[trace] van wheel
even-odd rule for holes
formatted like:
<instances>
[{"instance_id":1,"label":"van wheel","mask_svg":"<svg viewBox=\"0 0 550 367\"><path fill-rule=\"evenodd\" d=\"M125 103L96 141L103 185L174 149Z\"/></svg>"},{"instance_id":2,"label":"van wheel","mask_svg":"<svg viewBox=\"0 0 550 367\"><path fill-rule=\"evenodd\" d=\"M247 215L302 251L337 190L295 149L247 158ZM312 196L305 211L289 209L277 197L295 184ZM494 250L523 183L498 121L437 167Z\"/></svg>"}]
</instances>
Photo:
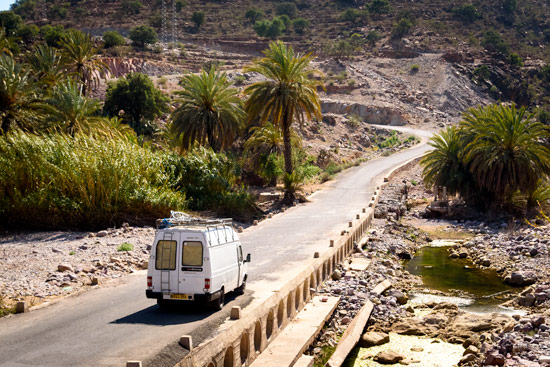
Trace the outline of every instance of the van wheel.
<instances>
[{"instance_id":1,"label":"van wheel","mask_svg":"<svg viewBox=\"0 0 550 367\"><path fill-rule=\"evenodd\" d=\"M237 294L242 295L245 293L247 277L245 276L242 283L240 287L238 287L235 291Z\"/></svg>"},{"instance_id":2,"label":"van wheel","mask_svg":"<svg viewBox=\"0 0 550 367\"><path fill-rule=\"evenodd\" d=\"M212 306L212 308L216 311L218 311L222 309L224 305L225 301L225 297L224 290L222 287L220 297L215 300L211 302Z\"/></svg>"}]
</instances>

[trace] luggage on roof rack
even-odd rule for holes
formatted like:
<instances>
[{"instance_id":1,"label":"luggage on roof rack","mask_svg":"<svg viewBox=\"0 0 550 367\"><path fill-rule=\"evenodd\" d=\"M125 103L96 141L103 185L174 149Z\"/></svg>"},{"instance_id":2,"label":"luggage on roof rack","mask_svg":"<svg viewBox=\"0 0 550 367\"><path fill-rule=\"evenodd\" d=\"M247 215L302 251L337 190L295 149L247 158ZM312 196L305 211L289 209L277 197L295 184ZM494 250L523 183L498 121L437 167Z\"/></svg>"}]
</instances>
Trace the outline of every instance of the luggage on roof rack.
<instances>
[{"instance_id":1,"label":"luggage on roof rack","mask_svg":"<svg viewBox=\"0 0 550 367\"><path fill-rule=\"evenodd\" d=\"M186 213L182 212L175 211L171 211L171 215L169 218L157 219L157 229L161 229L168 228L173 226L184 225L191 226L195 225L197 226L202 225L206 226L213 225L226 225L233 226L232 218L205 219L197 217L194 217Z\"/></svg>"}]
</instances>

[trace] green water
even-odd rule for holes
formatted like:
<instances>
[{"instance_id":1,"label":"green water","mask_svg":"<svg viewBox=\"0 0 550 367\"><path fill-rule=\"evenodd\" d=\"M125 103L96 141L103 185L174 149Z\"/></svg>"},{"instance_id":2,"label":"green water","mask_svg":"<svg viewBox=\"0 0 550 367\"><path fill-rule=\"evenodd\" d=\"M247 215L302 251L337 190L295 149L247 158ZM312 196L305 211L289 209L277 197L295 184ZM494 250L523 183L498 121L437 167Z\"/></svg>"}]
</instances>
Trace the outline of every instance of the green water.
<instances>
[{"instance_id":1,"label":"green water","mask_svg":"<svg viewBox=\"0 0 550 367\"><path fill-rule=\"evenodd\" d=\"M415 255L413 259L403 264L406 270L422 278L423 287L444 292L451 297L429 296L420 294L416 296L422 301L449 301L457 304L463 308L468 308L472 311L487 312L499 311L496 307L511 297L519 289L507 286L496 272L490 269L480 269L466 259L449 259L448 247L422 247Z\"/></svg>"}]
</instances>

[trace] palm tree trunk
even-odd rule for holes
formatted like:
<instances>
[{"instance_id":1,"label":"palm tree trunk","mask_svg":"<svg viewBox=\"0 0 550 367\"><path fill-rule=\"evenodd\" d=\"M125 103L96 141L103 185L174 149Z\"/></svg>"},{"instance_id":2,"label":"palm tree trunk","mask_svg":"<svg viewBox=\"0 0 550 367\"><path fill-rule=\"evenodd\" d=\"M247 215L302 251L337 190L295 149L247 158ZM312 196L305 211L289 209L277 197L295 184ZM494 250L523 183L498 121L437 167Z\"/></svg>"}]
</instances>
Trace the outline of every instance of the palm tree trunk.
<instances>
[{"instance_id":1,"label":"palm tree trunk","mask_svg":"<svg viewBox=\"0 0 550 367\"><path fill-rule=\"evenodd\" d=\"M290 128L292 120L291 113L285 112L283 123L283 136L284 150L285 172L288 180L293 171L292 160L292 150ZM295 197L295 193L287 187L285 187L284 201L286 204L290 204L294 201Z\"/></svg>"}]
</instances>

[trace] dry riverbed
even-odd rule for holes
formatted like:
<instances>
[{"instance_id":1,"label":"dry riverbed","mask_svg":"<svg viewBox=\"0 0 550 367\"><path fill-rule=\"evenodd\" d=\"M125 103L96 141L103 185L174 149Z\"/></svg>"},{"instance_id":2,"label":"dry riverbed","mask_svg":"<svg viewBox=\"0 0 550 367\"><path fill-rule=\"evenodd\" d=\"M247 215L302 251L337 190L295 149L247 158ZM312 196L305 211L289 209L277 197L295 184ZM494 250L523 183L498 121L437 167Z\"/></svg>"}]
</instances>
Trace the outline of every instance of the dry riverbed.
<instances>
[{"instance_id":1,"label":"dry riverbed","mask_svg":"<svg viewBox=\"0 0 550 367\"><path fill-rule=\"evenodd\" d=\"M445 367L456 365L550 366L550 284L549 280L550 258L548 251L549 227L545 224L536 227L502 219L488 220L482 217L473 217L462 220L439 220L423 218L424 208L433 194L421 184L420 169L417 165L396 177L383 192L376 214L376 219L368 237L361 245L362 251L353 256L369 258L371 265L364 271L353 271L349 263L339 267L321 289L321 293L340 296L342 300L336 313L308 352L316 357L316 365L323 365L332 352L338 340L359 309L369 299L375 306L358 349L351 354L345 365L357 367L376 366L398 363L414 366L438 366ZM428 289L420 277L409 273L403 264L424 246L430 246L438 239L455 239L444 254L445 260L468 262L465 271L471 268L496 274L497 281L515 286L495 299L497 303L508 299L503 308L496 306L490 309L499 313L472 313L461 302L469 295L464 291ZM382 295L371 293L374 286L385 279L391 280L393 287ZM417 293L425 293L426 297L417 297ZM431 348L438 343L440 348Z\"/></svg>"}]
</instances>

